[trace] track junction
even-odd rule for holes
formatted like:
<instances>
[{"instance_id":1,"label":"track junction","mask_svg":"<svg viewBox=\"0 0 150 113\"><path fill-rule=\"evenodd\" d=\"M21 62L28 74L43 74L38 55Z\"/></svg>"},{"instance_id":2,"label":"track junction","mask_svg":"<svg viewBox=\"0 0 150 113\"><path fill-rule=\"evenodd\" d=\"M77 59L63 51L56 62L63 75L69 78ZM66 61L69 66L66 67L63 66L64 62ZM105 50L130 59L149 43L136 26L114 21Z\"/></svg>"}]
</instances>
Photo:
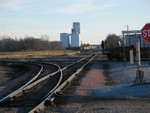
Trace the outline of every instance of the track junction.
<instances>
[{"instance_id":1,"label":"track junction","mask_svg":"<svg viewBox=\"0 0 150 113\"><path fill-rule=\"evenodd\" d=\"M9 107L10 109L15 107L16 108L22 108L21 111L23 113L35 113L39 112L49 105L53 105L55 103L55 99L61 92L63 90L70 85L72 80L77 77L80 72L98 55L96 54L91 54L89 55L84 57L78 60L74 61L73 62L73 63L61 67L58 65L57 64L44 61L31 61L29 62L27 61L23 63L30 65L28 64L34 65L36 66L38 71L36 73L34 77L26 82L26 83L16 90L0 99L0 104L1 108Z\"/></svg>"}]
</instances>

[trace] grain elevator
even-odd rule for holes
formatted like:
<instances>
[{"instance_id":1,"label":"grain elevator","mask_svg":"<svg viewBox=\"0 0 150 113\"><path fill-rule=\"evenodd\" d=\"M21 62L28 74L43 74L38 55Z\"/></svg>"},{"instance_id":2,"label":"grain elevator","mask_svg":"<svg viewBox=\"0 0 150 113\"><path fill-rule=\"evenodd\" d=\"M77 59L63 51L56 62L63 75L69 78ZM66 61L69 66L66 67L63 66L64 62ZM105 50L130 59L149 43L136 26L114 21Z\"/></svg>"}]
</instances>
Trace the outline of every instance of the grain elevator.
<instances>
[{"instance_id":1,"label":"grain elevator","mask_svg":"<svg viewBox=\"0 0 150 113\"><path fill-rule=\"evenodd\" d=\"M69 41L69 35L71 34L65 33L61 33L60 36L60 40L62 43L62 45L64 48L68 48L70 46Z\"/></svg>"},{"instance_id":2,"label":"grain elevator","mask_svg":"<svg viewBox=\"0 0 150 113\"><path fill-rule=\"evenodd\" d=\"M61 41L64 48L67 48L72 47L70 48L79 47L80 46L79 42L80 38L80 23L78 22L73 22L73 26L72 27L70 35L69 33L61 33L60 36L60 41Z\"/></svg>"},{"instance_id":3,"label":"grain elevator","mask_svg":"<svg viewBox=\"0 0 150 113\"><path fill-rule=\"evenodd\" d=\"M71 36L71 47L79 47L79 42L80 28L80 23L78 22L74 22L73 25Z\"/></svg>"}]
</instances>

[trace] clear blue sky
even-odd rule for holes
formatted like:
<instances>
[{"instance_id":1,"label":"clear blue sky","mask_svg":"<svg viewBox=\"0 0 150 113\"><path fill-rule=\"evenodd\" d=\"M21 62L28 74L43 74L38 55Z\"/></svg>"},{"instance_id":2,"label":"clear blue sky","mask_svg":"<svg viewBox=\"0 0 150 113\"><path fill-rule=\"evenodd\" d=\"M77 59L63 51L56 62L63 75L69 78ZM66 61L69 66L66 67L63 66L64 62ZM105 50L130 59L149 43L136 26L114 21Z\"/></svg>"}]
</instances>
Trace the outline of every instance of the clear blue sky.
<instances>
[{"instance_id":1,"label":"clear blue sky","mask_svg":"<svg viewBox=\"0 0 150 113\"><path fill-rule=\"evenodd\" d=\"M72 24L74 22L80 22L81 28L81 39L84 43L97 44L104 40L108 34L113 33L118 34L116 35L121 35L121 31L127 29L124 25L129 25L129 30L138 30L142 28L146 23L150 23L150 0L0 0L0 36L4 36L3 35L20 38L21 37L25 37L25 35L32 36L39 38L42 35L48 34L51 40L60 40L59 34L64 32L69 33L71 32Z\"/></svg>"}]
</instances>

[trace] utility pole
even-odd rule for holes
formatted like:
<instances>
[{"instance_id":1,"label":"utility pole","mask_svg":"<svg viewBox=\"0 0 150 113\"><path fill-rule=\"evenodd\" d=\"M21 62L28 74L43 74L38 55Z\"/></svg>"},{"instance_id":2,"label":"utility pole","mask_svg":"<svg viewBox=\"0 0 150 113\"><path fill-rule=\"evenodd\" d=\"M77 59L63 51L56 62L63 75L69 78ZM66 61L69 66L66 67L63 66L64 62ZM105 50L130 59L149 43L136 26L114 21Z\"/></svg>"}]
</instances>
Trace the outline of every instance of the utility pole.
<instances>
[{"instance_id":1,"label":"utility pole","mask_svg":"<svg viewBox=\"0 0 150 113\"><path fill-rule=\"evenodd\" d=\"M124 67L126 67L126 55L125 42L125 35L123 31L122 35L123 33L123 50L124 62ZM126 25L123 27L127 27L127 33L126 31L127 34L127 38L128 36L129 27L130 26Z\"/></svg>"},{"instance_id":2,"label":"utility pole","mask_svg":"<svg viewBox=\"0 0 150 113\"><path fill-rule=\"evenodd\" d=\"M124 67L126 67L126 58L125 45L125 37L123 32L123 53L124 59L123 57L124 63Z\"/></svg>"},{"instance_id":3,"label":"utility pole","mask_svg":"<svg viewBox=\"0 0 150 113\"><path fill-rule=\"evenodd\" d=\"M136 56L137 64L137 68L136 75L135 84L138 84L143 82L144 74L144 72L141 67L141 60L140 47L140 42L139 39L136 43Z\"/></svg>"}]
</instances>

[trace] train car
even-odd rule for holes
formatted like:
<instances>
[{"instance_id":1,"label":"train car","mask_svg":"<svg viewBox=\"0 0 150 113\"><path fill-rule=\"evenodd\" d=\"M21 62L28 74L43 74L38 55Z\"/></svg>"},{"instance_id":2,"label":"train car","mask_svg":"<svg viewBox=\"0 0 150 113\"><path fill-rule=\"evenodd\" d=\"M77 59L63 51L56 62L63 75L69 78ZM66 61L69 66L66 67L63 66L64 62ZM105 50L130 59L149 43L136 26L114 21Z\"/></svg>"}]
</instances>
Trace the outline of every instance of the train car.
<instances>
[{"instance_id":1,"label":"train car","mask_svg":"<svg viewBox=\"0 0 150 113\"><path fill-rule=\"evenodd\" d=\"M108 59L111 60L115 59L116 60L124 60L122 59L129 60L130 58L130 54L129 53L132 48L134 55L135 60L136 58L136 49L133 47L116 47L114 48L109 48L107 54ZM148 50L149 52L150 50L146 47L144 48L142 48L140 49L141 53L141 60L148 60L149 58L147 57L150 57Z\"/></svg>"},{"instance_id":2,"label":"train car","mask_svg":"<svg viewBox=\"0 0 150 113\"><path fill-rule=\"evenodd\" d=\"M123 60L124 56L124 48L122 47L116 47L114 48L109 48L107 54L108 59L111 60L115 59L118 60ZM125 51L126 59L130 58L129 57L129 53L128 55L129 48L127 47L125 47Z\"/></svg>"}]
</instances>

